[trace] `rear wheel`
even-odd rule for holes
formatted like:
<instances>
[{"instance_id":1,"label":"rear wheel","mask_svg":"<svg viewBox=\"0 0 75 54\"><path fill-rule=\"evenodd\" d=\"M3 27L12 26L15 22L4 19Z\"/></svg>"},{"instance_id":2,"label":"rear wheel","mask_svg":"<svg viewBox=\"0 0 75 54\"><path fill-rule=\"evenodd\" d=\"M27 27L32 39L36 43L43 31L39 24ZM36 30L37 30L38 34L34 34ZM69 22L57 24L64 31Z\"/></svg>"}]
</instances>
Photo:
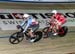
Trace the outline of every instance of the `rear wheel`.
<instances>
[{"instance_id":1,"label":"rear wheel","mask_svg":"<svg viewBox=\"0 0 75 54\"><path fill-rule=\"evenodd\" d=\"M65 26L63 26L63 27L59 29L58 34L61 38L62 37L66 35L68 31L68 28Z\"/></svg>"},{"instance_id":2,"label":"rear wheel","mask_svg":"<svg viewBox=\"0 0 75 54\"><path fill-rule=\"evenodd\" d=\"M17 44L23 40L24 38L24 34L21 32L15 32L17 33L13 33L9 38L9 42L12 44Z\"/></svg>"},{"instance_id":3,"label":"rear wheel","mask_svg":"<svg viewBox=\"0 0 75 54\"><path fill-rule=\"evenodd\" d=\"M35 32L34 34L36 38L34 42L35 42L39 41L42 37L42 32L40 31Z\"/></svg>"}]
</instances>

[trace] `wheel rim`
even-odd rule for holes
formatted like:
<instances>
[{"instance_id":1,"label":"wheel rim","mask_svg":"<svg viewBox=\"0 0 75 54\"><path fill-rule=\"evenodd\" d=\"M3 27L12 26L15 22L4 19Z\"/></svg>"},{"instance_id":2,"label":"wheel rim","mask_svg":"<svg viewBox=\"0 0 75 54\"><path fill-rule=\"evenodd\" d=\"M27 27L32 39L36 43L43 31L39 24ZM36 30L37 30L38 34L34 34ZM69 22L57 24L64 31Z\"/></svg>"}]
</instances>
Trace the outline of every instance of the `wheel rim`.
<instances>
[{"instance_id":1,"label":"wheel rim","mask_svg":"<svg viewBox=\"0 0 75 54\"><path fill-rule=\"evenodd\" d=\"M22 41L24 37L22 33L22 37L20 34L19 32L19 34L17 33L13 34L9 39L10 43L15 44L17 44Z\"/></svg>"},{"instance_id":2,"label":"wheel rim","mask_svg":"<svg viewBox=\"0 0 75 54\"><path fill-rule=\"evenodd\" d=\"M59 32L59 34L62 34L60 35L64 34L64 30L61 28Z\"/></svg>"}]
</instances>

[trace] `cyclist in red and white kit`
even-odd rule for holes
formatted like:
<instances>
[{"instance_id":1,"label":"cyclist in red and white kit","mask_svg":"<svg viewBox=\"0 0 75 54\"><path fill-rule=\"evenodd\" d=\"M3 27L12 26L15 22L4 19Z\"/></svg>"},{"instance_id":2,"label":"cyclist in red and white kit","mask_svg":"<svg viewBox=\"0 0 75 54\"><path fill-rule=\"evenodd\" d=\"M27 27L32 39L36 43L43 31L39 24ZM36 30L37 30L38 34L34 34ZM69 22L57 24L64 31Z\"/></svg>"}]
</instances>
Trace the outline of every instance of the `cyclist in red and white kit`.
<instances>
[{"instance_id":1,"label":"cyclist in red and white kit","mask_svg":"<svg viewBox=\"0 0 75 54\"><path fill-rule=\"evenodd\" d=\"M54 34L53 35L57 35L59 33L57 32L58 30L63 24L66 23L66 19L65 16L55 10L54 10L52 12L53 13L53 16L50 18L50 23L52 22L53 23L54 23L56 28L53 28L54 31ZM52 21L53 21L53 22Z\"/></svg>"}]
</instances>

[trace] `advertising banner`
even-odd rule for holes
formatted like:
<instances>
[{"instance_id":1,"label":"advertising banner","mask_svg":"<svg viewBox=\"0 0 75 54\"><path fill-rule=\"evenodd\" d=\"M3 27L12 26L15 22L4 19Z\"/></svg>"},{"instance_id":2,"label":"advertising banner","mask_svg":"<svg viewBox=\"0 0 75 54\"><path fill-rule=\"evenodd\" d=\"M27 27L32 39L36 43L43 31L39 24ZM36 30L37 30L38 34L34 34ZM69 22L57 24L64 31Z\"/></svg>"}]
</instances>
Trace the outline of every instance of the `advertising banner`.
<instances>
[{"instance_id":1,"label":"advertising banner","mask_svg":"<svg viewBox=\"0 0 75 54\"><path fill-rule=\"evenodd\" d=\"M26 13L27 13L33 17L34 18L38 20L40 24L40 28L43 28L49 25L48 22L52 15L51 11L53 10L25 10L17 9L19 10L13 9L0 9L0 29L3 30L16 30L16 25L17 25L22 23L22 15ZM75 10L73 9L71 10L56 10L59 12L63 14L66 18L67 19L67 23L66 23L62 26L75 26ZM18 17L17 18L17 16L18 16Z\"/></svg>"}]
</instances>

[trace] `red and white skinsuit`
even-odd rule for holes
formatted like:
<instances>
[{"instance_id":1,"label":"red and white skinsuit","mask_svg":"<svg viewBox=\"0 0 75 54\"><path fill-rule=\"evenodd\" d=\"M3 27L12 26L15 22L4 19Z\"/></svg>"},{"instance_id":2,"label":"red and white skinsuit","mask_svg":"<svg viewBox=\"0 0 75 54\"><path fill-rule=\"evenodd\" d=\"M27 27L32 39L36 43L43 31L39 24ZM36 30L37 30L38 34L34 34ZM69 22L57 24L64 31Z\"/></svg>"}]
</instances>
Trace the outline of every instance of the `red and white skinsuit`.
<instances>
[{"instance_id":1,"label":"red and white skinsuit","mask_svg":"<svg viewBox=\"0 0 75 54\"><path fill-rule=\"evenodd\" d=\"M55 27L56 25L56 30L54 28L55 33L56 31L57 30L65 23L66 23L66 19L65 16L60 13L57 13L53 15L50 20L50 23L54 23Z\"/></svg>"}]
</instances>

